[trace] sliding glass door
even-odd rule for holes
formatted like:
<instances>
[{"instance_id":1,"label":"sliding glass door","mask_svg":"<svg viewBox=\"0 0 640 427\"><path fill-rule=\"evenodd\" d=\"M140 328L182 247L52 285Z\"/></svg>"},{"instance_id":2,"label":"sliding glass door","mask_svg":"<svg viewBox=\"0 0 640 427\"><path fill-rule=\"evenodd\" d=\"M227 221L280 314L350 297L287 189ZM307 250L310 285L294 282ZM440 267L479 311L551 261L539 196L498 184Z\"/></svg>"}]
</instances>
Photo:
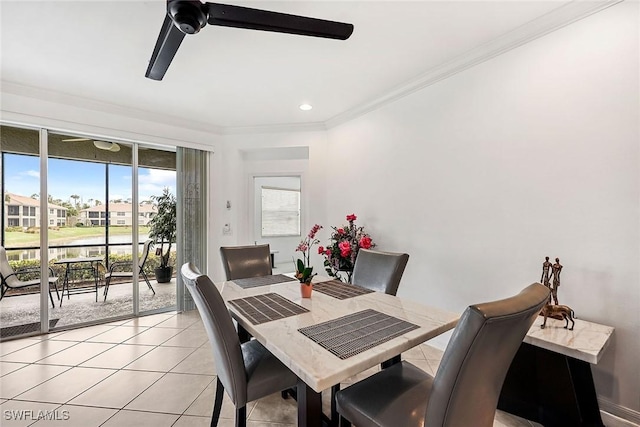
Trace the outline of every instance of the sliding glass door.
<instances>
[{"instance_id":1,"label":"sliding glass door","mask_svg":"<svg viewBox=\"0 0 640 427\"><path fill-rule=\"evenodd\" d=\"M40 331L45 319L50 319L49 328L60 328L176 308L176 236L163 236L153 231L163 197L173 200L173 227L175 231L176 169L176 151L118 141L109 141L88 137L2 126L2 159L0 171L3 197L1 244L8 260L0 265L17 270L30 267L31 271L20 278L34 280L40 270L45 271L43 292L38 284L20 288L6 285L4 278L8 273L3 271L3 297L0 301L0 320L3 326L17 326L4 334L18 335ZM165 279L156 277L159 266L172 266L172 272Z\"/></svg>"},{"instance_id":2,"label":"sliding glass door","mask_svg":"<svg viewBox=\"0 0 640 427\"><path fill-rule=\"evenodd\" d=\"M0 130L0 149L1 155L0 168L2 195L2 219L0 259L0 271L2 283L2 297L0 301L0 319L1 329L0 338L5 339L12 336L36 332L40 329L41 297L39 284L35 280L40 277L40 245L39 222L42 213L40 209L40 179L39 134L37 130L3 127ZM54 285L52 289L52 300L58 303ZM50 303L41 308L46 310ZM24 286L30 282L34 285Z\"/></svg>"}]
</instances>

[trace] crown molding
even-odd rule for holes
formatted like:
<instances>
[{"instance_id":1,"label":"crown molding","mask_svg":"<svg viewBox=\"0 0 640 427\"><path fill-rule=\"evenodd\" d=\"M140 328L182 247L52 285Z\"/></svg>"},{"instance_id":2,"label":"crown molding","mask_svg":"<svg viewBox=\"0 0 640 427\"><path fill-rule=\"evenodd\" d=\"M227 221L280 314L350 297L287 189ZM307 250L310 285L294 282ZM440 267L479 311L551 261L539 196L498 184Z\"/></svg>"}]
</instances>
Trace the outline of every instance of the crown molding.
<instances>
[{"instance_id":1,"label":"crown molding","mask_svg":"<svg viewBox=\"0 0 640 427\"><path fill-rule=\"evenodd\" d=\"M370 101L335 116L325 122L327 129L335 127L371 112L454 75L545 35L616 4L624 0L576 0L565 4L503 35L465 53L441 65L435 67L415 78Z\"/></svg>"},{"instance_id":2,"label":"crown molding","mask_svg":"<svg viewBox=\"0 0 640 427\"><path fill-rule=\"evenodd\" d=\"M270 125L240 126L219 126L169 115L155 113L54 91L47 89L28 86L4 80L0 81L0 86L3 93L21 96L88 109L104 113L124 116L150 122L161 123L172 126L219 135L230 135L325 131L371 112L463 71L475 66L545 35L614 5L624 0L573 0L495 39L469 51L410 80L377 97L322 122L298 123L286 123Z\"/></svg>"},{"instance_id":3,"label":"crown molding","mask_svg":"<svg viewBox=\"0 0 640 427\"><path fill-rule=\"evenodd\" d=\"M29 86L9 81L1 80L0 86L3 93L41 100L96 111L103 113L127 117L150 122L159 123L180 128L184 128L207 133L222 134L222 127L169 115L161 114L91 99L43 88Z\"/></svg>"},{"instance_id":4,"label":"crown molding","mask_svg":"<svg viewBox=\"0 0 640 427\"><path fill-rule=\"evenodd\" d=\"M326 131L327 129L325 122L310 122L306 123L279 124L269 125L244 126L228 127L224 127L220 134L224 135L256 134L295 132L303 132Z\"/></svg>"}]
</instances>

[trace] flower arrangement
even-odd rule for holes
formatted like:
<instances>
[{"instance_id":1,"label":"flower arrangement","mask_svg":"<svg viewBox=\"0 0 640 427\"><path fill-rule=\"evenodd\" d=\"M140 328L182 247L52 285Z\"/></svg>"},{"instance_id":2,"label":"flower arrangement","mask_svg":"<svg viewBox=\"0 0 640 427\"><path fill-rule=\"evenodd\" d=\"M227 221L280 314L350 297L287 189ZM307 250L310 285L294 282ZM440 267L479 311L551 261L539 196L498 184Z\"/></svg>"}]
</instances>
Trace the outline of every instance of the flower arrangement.
<instances>
[{"instance_id":1,"label":"flower arrangement","mask_svg":"<svg viewBox=\"0 0 640 427\"><path fill-rule=\"evenodd\" d=\"M332 277L339 278L338 271L346 271L349 279L354 266L357 255L360 248L368 249L375 246L370 236L363 231L363 227L356 226L355 222L357 218L355 214L350 214L345 217L349 224L340 228L334 227L330 239L330 244L325 248L321 246L318 249L318 253L325 256L324 266L326 271Z\"/></svg>"},{"instance_id":2,"label":"flower arrangement","mask_svg":"<svg viewBox=\"0 0 640 427\"><path fill-rule=\"evenodd\" d=\"M313 268L310 264L310 257L311 249L314 244L319 244L319 241L316 237L317 232L323 227L321 225L315 224L305 238L301 241L296 250L302 252L302 259L298 259L296 265L296 278L302 283L310 284L312 277L316 274L313 274Z\"/></svg>"}]
</instances>

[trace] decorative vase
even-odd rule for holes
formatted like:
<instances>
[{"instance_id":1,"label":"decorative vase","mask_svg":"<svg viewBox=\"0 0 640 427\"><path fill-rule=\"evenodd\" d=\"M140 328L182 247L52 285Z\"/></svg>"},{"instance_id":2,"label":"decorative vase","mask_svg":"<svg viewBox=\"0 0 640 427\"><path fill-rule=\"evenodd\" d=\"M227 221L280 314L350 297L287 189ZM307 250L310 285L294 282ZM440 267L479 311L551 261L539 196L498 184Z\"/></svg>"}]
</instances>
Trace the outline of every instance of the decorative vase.
<instances>
[{"instance_id":1,"label":"decorative vase","mask_svg":"<svg viewBox=\"0 0 640 427\"><path fill-rule=\"evenodd\" d=\"M313 284L311 283L300 283L300 287L301 293L302 298L311 298L311 296L313 288Z\"/></svg>"}]
</instances>

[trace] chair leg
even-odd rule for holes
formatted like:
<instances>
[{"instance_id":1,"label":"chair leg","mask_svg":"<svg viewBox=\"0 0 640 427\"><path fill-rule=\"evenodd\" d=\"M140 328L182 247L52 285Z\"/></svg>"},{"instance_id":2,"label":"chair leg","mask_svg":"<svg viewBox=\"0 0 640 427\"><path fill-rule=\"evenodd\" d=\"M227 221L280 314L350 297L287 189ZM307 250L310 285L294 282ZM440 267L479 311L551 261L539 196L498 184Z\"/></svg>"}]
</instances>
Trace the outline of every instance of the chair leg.
<instances>
[{"instance_id":1,"label":"chair leg","mask_svg":"<svg viewBox=\"0 0 640 427\"><path fill-rule=\"evenodd\" d=\"M351 422L342 416L340 416L340 427L351 427Z\"/></svg>"},{"instance_id":2,"label":"chair leg","mask_svg":"<svg viewBox=\"0 0 640 427\"><path fill-rule=\"evenodd\" d=\"M149 289L152 290L152 291L155 296L155 291L150 282L147 275L146 274L142 269L140 269L140 273L141 273L145 281L148 286Z\"/></svg>"},{"instance_id":3,"label":"chair leg","mask_svg":"<svg viewBox=\"0 0 640 427\"><path fill-rule=\"evenodd\" d=\"M217 379L216 389L214 401L214 405L212 418L211 423L211 427L216 427L218 423L221 410L222 403L224 395L224 388L220 380Z\"/></svg>"},{"instance_id":4,"label":"chair leg","mask_svg":"<svg viewBox=\"0 0 640 427\"><path fill-rule=\"evenodd\" d=\"M55 308L55 306L52 295L51 290L50 288L49 290L49 294L52 305L52 308Z\"/></svg>"},{"instance_id":5,"label":"chair leg","mask_svg":"<svg viewBox=\"0 0 640 427\"><path fill-rule=\"evenodd\" d=\"M102 301L106 301L107 296L108 292L108 290L110 282L110 277L106 278L105 279L105 288L103 294L104 292L104 300Z\"/></svg>"},{"instance_id":6,"label":"chair leg","mask_svg":"<svg viewBox=\"0 0 640 427\"><path fill-rule=\"evenodd\" d=\"M246 427L246 406L242 406L244 407L236 408L236 427Z\"/></svg>"}]
</instances>

